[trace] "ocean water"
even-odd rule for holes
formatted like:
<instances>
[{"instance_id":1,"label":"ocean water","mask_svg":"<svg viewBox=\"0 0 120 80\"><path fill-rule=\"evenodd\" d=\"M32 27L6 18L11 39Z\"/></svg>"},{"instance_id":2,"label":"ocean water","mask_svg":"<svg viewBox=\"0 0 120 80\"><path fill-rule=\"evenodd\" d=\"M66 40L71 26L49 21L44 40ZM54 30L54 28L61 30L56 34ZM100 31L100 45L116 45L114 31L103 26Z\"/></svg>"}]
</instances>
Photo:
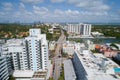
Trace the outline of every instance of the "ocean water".
<instances>
[{"instance_id":1,"label":"ocean water","mask_svg":"<svg viewBox=\"0 0 120 80\"><path fill-rule=\"evenodd\" d=\"M81 38L83 41L90 40L94 42L95 43L99 43L97 44L101 43L103 44L110 43L120 43L120 37L119 39L113 38Z\"/></svg>"},{"instance_id":2,"label":"ocean water","mask_svg":"<svg viewBox=\"0 0 120 80\"><path fill-rule=\"evenodd\" d=\"M101 39L103 43L120 43L120 39L113 39L107 38L109 39Z\"/></svg>"}]
</instances>

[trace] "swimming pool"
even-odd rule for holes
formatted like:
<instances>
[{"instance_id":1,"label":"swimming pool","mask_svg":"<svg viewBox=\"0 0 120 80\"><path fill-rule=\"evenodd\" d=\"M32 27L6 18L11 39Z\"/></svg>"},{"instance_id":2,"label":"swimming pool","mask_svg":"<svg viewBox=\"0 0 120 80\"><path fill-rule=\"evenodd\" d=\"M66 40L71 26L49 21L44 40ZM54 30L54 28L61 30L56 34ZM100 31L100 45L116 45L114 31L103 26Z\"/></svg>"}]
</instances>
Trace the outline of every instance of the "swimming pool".
<instances>
[{"instance_id":1,"label":"swimming pool","mask_svg":"<svg viewBox=\"0 0 120 80\"><path fill-rule=\"evenodd\" d=\"M120 73L120 68L114 68L115 73Z\"/></svg>"}]
</instances>

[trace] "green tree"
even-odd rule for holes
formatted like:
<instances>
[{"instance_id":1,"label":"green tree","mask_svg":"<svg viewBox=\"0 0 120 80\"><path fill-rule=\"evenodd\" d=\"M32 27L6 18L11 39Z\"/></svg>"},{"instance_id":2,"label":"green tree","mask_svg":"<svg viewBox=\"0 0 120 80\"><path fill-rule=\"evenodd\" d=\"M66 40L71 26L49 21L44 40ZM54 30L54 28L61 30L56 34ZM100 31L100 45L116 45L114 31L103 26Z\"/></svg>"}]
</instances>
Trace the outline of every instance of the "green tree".
<instances>
[{"instance_id":1,"label":"green tree","mask_svg":"<svg viewBox=\"0 0 120 80\"><path fill-rule=\"evenodd\" d=\"M14 77L11 75L10 74L9 80L15 80L15 77Z\"/></svg>"},{"instance_id":2,"label":"green tree","mask_svg":"<svg viewBox=\"0 0 120 80\"><path fill-rule=\"evenodd\" d=\"M119 49L119 47L113 43L109 45L112 46L116 48L118 51Z\"/></svg>"},{"instance_id":3,"label":"green tree","mask_svg":"<svg viewBox=\"0 0 120 80\"><path fill-rule=\"evenodd\" d=\"M50 80L54 80L53 77L51 78L48 79Z\"/></svg>"}]
</instances>

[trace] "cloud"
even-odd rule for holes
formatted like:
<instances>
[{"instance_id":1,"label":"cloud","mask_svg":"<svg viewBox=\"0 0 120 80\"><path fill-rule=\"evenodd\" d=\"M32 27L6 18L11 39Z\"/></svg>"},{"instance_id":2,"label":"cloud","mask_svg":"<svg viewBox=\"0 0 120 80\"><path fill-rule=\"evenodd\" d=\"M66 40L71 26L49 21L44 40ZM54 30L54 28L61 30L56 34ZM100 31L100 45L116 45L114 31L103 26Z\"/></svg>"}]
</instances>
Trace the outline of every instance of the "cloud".
<instances>
[{"instance_id":1,"label":"cloud","mask_svg":"<svg viewBox=\"0 0 120 80\"><path fill-rule=\"evenodd\" d=\"M61 18L59 17L65 18L67 18L70 17L68 18L73 17L80 15L80 12L76 10L73 10L69 9L64 11L62 10L56 9L53 14L54 14L54 17L58 17Z\"/></svg>"},{"instance_id":2,"label":"cloud","mask_svg":"<svg viewBox=\"0 0 120 80\"><path fill-rule=\"evenodd\" d=\"M24 23L25 22L33 22L35 15L31 12L24 9L25 10L20 10L13 13L14 16L11 16L12 19L10 20L14 22L15 21L19 21Z\"/></svg>"},{"instance_id":3,"label":"cloud","mask_svg":"<svg viewBox=\"0 0 120 80\"><path fill-rule=\"evenodd\" d=\"M16 9L18 10L11 12L13 13L5 11L0 12L0 22L4 20L5 21L10 20L8 21L12 21L15 22L13 21L28 22L32 22L36 21L47 22L102 22L117 21L119 22L120 20L120 16L116 14L110 13L106 11L99 11L85 10L81 10L69 9L71 8L64 10L55 8L57 9L53 10L48 9L50 8L45 7L41 7L37 5L36 7L36 5L32 5L32 6L31 10L27 10L27 9L24 3L21 3L18 5L19 9Z\"/></svg>"},{"instance_id":4,"label":"cloud","mask_svg":"<svg viewBox=\"0 0 120 80\"><path fill-rule=\"evenodd\" d=\"M64 11L59 9L57 9L53 12L56 14L63 14L61 15L66 14L76 15L80 13L79 12L78 10L73 10L69 9Z\"/></svg>"},{"instance_id":5,"label":"cloud","mask_svg":"<svg viewBox=\"0 0 120 80\"><path fill-rule=\"evenodd\" d=\"M7 19L11 21L13 20L14 22L14 20L24 22L32 22L36 21L49 22L85 22L94 21L92 22L97 21L105 21L103 20L107 21L111 18L112 18L115 16L109 17L109 14L108 13L96 12L97 13L90 11L81 11L68 9L66 10L56 9L53 11L51 11L45 7L33 6L33 10L31 11L26 10L25 6L23 6L25 5L21 3L20 6L22 7L18 7L21 9L17 11L12 14L8 13L9 14L0 13L1 17L0 18L3 19ZM3 16L4 14L4 18ZM10 15L12 16L9 16Z\"/></svg>"},{"instance_id":6,"label":"cloud","mask_svg":"<svg viewBox=\"0 0 120 80\"><path fill-rule=\"evenodd\" d=\"M13 7L12 3L8 2L4 2L6 3L2 3L3 7L3 10L9 11L13 9Z\"/></svg>"},{"instance_id":7,"label":"cloud","mask_svg":"<svg viewBox=\"0 0 120 80\"><path fill-rule=\"evenodd\" d=\"M64 17L68 16L73 18L73 17L77 18L76 17L78 18L80 16L88 16L92 18L92 16L107 16L109 14L106 12L99 12L87 11L83 11L73 10L69 9L64 11L62 10L57 9L54 11L54 15L56 15L60 17L60 16L64 16Z\"/></svg>"},{"instance_id":8,"label":"cloud","mask_svg":"<svg viewBox=\"0 0 120 80\"><path fill-rule=\"evenodd\" d=\"M79 11L75 10L68 9L68 10L64 12L67 14L75 15L79 14Z\"/></svg>"},{"instance_id":9,"label":"cloud","mask_svg":"<svg viewBox=\"0 0 120 80\"><path fill-rule=\"evenodd\" d=\"M86 11L81 11L80 14L84 16L86 15L89 16L107 16L108 14L108 12L98 12Z\"/></svg>"},{"instance_id":10,"label":"cloud","mask_svg":"<svg viewBox=\"0 0 120 80\"><path fill-rule=\"evenodd\" d=\"M78 7L88 10L97 11L108 11L110 8L110 6L109 6L105 4L104 4L103 0L68 0L68 3L73 4Z\"/></svg>"},{"instance_id":11,"label":"cloud","mask_svg":"<svg viewBox=\"0 0 120 80\"><path fill-rule=\"evenodd\" d=\"M24 3L33 4L38 4L43 2L45 0L20 0Z\"/></svg>"},{"instance_id":12,"label":"cloud","mask_svg":"<svg viewBox=\"0 0 120 80\"><path fill-rule=\"evenodd\" d=\"M66 0L51 0L51 2L56 3L64 2Z\"/></svg>"},{"instance_id":13,"label":"cloud","mask_svg":"<svg viewBox=\"0 0 120 80\"><path fill-rule=\"evenodd\" d=\"M4 16L6 14L4 12L0 12L0 16Z\"/></svg>"},{"instance_id":14,"label":"cloud","mask_svg":"<svg viewBox=\"0 0 120 80\"><path fill-rule=\"evenodd\" d=\"M31 21L33 17L34 19L33 15L35 15L31 12L27 10L26 11L26 6L22 3L19 4L19 9L13 13L12 12L11 19L11 20L15 21L16 20L17 21L30 22L30 19Z\"/></svg>"},{"instance_id":15,"label":"cloud","mask_svg":"<svg viewBox=\"0 0 120 80\"><path fill-rule=\"evenodd\" d=\"M47 14L48 10L46 7L43 7L33 6L33 9L34 13L39 15L42 14ZM48 14L49 14L49 13L48 12Z\"/></svg>"},{"instance_id":16,"label":"cloud","mask_svg":"<svg viewBox=\"0 0 120 80\"><path fill-rule=\"evenodd\" d=\"M19 8L20 10L24 11L26 7L25 6L23 3L20 3Z\"/></svg>"}]
</instances>

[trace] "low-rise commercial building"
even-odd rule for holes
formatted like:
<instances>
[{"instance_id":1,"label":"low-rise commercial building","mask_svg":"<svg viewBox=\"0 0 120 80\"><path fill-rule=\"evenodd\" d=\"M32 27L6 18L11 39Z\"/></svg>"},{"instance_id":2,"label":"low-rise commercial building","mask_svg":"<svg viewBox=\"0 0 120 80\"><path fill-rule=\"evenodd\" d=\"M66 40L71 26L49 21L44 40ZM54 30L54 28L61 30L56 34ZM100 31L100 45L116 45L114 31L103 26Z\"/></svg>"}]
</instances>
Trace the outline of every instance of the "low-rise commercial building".
<instances>
[{"instance_id":1,"label":"low-rise commercial building","mask_svg":"<svg viewBox=\"0 0 120 80\"><path fill-rule=\"evenodd\" d=\"M87 51L87 50L83 48L83 49L82 51L76 50L74 54L73 61L74 67L76 72L77 80L120 80L120 76L118 76L114 69L115 68L119 68L119 67L116 63L112 61L108 58L106 58L101 54L94 54L94 55L89 51Z\"/></svg>"},{"instance_id":2,"label":"low-rise commercial building","mask_svg":"<svg viewBox=\"0 0 120 80\"><path fill-rule=\"evenodd\" d=\"M54 32L53 28L49 28L51 29L48 29L49 33L53 34Z\"/></svg>"},{"instance_id":3,"label":"low-rise commercial building","mask_svg":"<svg viewBox=\"0 0 120 80\"><path fill-rule=\"evenodd\" d=\"M69 55L73 55L74 54L74 50L80 50L80 47L86 46L82 43L78 43L70 41L66 41L66 43L63 43L62 48L62 50L63 52L68 54Z\"/></svg>"},{"instance_id":4,"label":"low-rise commercial building","mask_svg":"<svg viewBox=\"0 0 120 80\"><path fill-rule=\"evenodd\" d=\"M65 60L64 63L64 72L65 80L76 80L76 75L74 70L73 65L71 60Z\"/></svg>"},{"instance_id":5,"label":"low-rise commercial building","mask_svg":"<svg viewBox=\"0 0 120 80\"><path fill-rule=\"evenodd\" d=\"M97 37L104 36L104 34L99 32L91 32L91 33L93 37Z\"/></svg>"},{"instance_id":6,"label":"low-rise commercial building","mask_svg":"<svg viewBox=\"0 0 120 80\"><path fill-rule=\"evenodd\" d=\"M49 44L49 50L52 50L50 51L55 50L56 44L56 42L54 41L50 41Z\"/></svg>"},{"instance_id":7,"label":"low-rise commercial building","mask_svg":"<svg viewBox=\"0 0 120 80\"><path fill-rule=\"evenodd\" d=\"M63 49L62 47L63 52L69 54L69 55L73 55L75 47L75 46L74 42L71 42L67 41L67 42L63 44Z\"/></svg>"},{"instance_id":8,"label":"low-rise commercial building","mask_svg":"<svg viewBox=\"0 0 120 80\"><path fill-rule=\"evenodd\" d=\"M86 41L85 42L85 46L90 50L94 50L95 49L95 45L92 41L88 40Z\"/></svg>"}]
</instances>

